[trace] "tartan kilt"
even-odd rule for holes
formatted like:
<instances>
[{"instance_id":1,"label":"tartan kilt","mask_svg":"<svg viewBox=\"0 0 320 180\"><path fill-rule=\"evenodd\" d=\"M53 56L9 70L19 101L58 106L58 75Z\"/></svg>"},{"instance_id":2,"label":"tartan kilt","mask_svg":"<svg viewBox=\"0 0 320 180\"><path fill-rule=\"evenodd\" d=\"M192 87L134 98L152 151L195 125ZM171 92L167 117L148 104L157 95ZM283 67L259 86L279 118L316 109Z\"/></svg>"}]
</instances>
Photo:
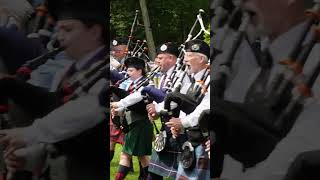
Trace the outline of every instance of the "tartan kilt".
<instances>
[{"instance_id":1,"label":"tartan kilt","mask_svg":"<svg viewBox=\"0 0 320 180\"><path fill-rule=\"evenodd\" d=\"M206 145L202 144L196 147L195 146L196 163L195 168L191 170L184 170L182 164L179 162L178 170L176 180L210 180L210 162L207 151L206 153L205 150L205 146Z\"/></svg>"},{"instance_id":2,"label":"tartan kilt","mask_svg":"<svg viewBox=\"0 0 320 180\"><path fill-rule=\"evenodd\" d=\"M156 152L153 148L151 158L149 165L148 171L166 178L175 179L176 177L177 172L178 168L178 157L181 152L165 150L165 148L163 151L159 152Z\"/></svg>"},{"instance_id":3,"label":"tartan kilt","mask_svg":"<svg viewBox=\"0 0 320 180\"><path fill-rule=\"evenodd\" d=\"M148 171L158 175L172 179L175 179L177 174L179 159L178 159L181 153L181 144L186 141L187 137L185 134L179 136L175 139L171 138L173 137L167 133L166 144L165 148L162 152L157 152L153 149L150 162Z\"/></svg>"},{"instance_id":4,"label":"tartan kilt","mask_svg":"<svg viewBox=\"0 0 320 180\"><path fill-rule=\"evenodd\" d=\"M110 119L109 123L110 129L110 142L113 142L118 143L122 145L124 144L124 138L125 134L118 128L113 124L111 118Z\"/></svg>"},{"instance_id":5,"label":"tartan kilt","mask_svg":"<svg viewBox=\"0 0 320 180\"><path fill-rule=\"evenodd\" d=\"M125 134L125 138L122 152L132 156L140 156L151 155L152 149L153 130L153 126L151 122L149 120L143 119L145 120L139 120L129 124L129 132Z\"/></svg>"}]
</instances>

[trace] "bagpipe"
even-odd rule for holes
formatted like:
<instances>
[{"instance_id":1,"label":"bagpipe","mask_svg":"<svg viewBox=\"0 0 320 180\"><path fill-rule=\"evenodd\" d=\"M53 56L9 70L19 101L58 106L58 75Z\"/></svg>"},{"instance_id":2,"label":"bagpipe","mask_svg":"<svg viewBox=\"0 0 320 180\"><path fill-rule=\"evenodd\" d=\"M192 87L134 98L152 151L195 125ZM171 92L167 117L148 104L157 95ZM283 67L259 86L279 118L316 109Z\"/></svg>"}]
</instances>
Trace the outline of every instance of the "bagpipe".
<instances>
[{"instance_id":1,"label":"bagpipe","mask_svg":"<svg viewBox=\"0 0 320 180\"><path fill-rule=\"evenodd\" d=\"M135 101L131 100L129 105L126 109L128 110L137 112L147 114L146 108L146 104L150 103L154 100L158 102L162 102L164 97L163 92L153 87L148 85L155 75L160 71L160 66L156 66L152 71L147 74L148 75L136 84L136 85L130 92L119 88L119 85L123 82L124 82L130 78L129 76L123 78L113 85L111 86L110 91L113 94L117 97L121 99L125 98L126 97L131 93L141 93L142 97L142 99L138 99ZM112 121L115 126L120 129L127 134L128 130L128 125L124 117L122 117L117 116L112 118ZM117 73L116 75L113 76L117 76Z\"/></svg>"},{"instance_id":2,"label":"bagpipe","mask_svg":"<svg viewBox=\"0 0 320 180\"><path fill-rule=\"evenodd\" d=\"M201 15L204 11L200 9L196 19L189 33L185 43L181 45L181 50L175 66L173 71L169 77L169 80L165 87L167 89L167 93L165 100L165 109L162 113L164 116L171 111L169 106L172 101L177 102L178 104L184 106L177 106L182 108L189 113L193 111L197 105L202 99L208 88L209 84L206 84L206 87L202 89L201 86L205 87L204 86L208 77L210 76L210 66L208 65L201 79L194 89L193 94L195 95L191 96L185 95L180 93L183 83L183 81L187 75L189 67L183 63L184 49L184 44L189 41L191 40L193 36L192 34L197 24L199 23L201 28L200 31L193 39L196 39L202 32L209 33L204 28L204 27Z\"/></svg>"},{"instance_id":3,"label":"bagpipe","mask_svg":"<svg viewBox=\"0 0 320 180\"><path fill-rule=\"evenodd\" d=\"M31 114L32 118L40 118L45 116L52 111L62 106L67 102L75 100L85 94L100 80L104 78L108 80L109 78L109 57L108 55L91 66L88 70L78 75L76 80L70 82L68 86L63 87L54 92L49 92L46 90L32 85L18 79L10 78L5 78L0 80L0 86L1 96L5 96L13 100L13 102L21 107L30 114ZM104 149L107 145L105 132L107 131L107 121L103 119L103 121L94 126L83 131L79 134L73 137L54 143L55 150L51 155L58 155L65 154L71 157L82 157L93 149ZM109 85L107 82L99 95L105 97L107 99L101 99L98 96L95 98L99 99L100 106L105 106L109 105L109 101L103 94L107 94ZM105 157L103 151L97 150L94 150L95 155L87 160L88 162L92 161L92 158L98 158ZM11 128L16 126L13 124L9 121L4 128Z\"/></svg>"},{"instance_id":4,"label":"bagpipe","mask_svg":"<svg viewBox=\"0 0 320 180\"><path fill-rule=\"evenodd\" d=\"M203 112L199 120L199 126L202 132L210 132L211 138L211 144L214 144L213 155L213 164L215 168L213 172L211 172L214 176L219 177L222 171L224 155L226 152L234 158L244 164L245 167L250 167L266 158L273 148L278 140L273 134L265 131L264 127L269 126L269 118L272 115L263 110L269 110L265 108L257 108L256 104L246 105L239 103L225 102L223 99L228 79L231 77L234 58L236 53L246 36L246 31L250 21L250 16L249 12L243 12L238 4L233 10L233 11L224 25L221 25L222 29L222 34L216 34L215 43L216 54L214 56L215 59L219 53L224 53L223 60L214 66L215 70L210 83L214 87L211 92L210 100L212 111ZM247 138L246 141L236 139L243 136L244 132L229 141L234 140L234 142L228 142L230 135L226 133L232 131L227 128L243 129L243 132L256 130L262 134L259 137L264 144L259 145L264 148L258 148L255 142L248 140L253 138ZM231 45L228 47L224 47L224 42L226 38L232 30L236 30L234 33ZM254 126L258 123L247 120L250 119L256 119L259 123L258 127ZM255 154L251 153L249 154L245 152L255 152ZM241 17L241 22L239 23L239 17ZM263 127L259 125L263 123ZM228 150L225 149L227 145ZM253 146L254 150L251 149Z\"/></svg>"},{"instance_id":5,"label":"bagpipe","mask_svg":"<svg viewBox=\"0 0 320 180\"><path fill-rule=\"evenodd\" d=\"M183 64L184 49L184 45L183 43L180 47L180 52L176 63L173 71L170 75L169 78L170 80L165 84L164 88L168 91L173 92L171 91L177 92L181 90L183 80L187 74L188 69L187 65ZM142 89L140 93L144 96L144 100L147 104L148 103L152 102L154 100L159 103L163 101L166 96L166 92L164 92L161 90L157 89L154 87L147 86ZM202 32L210 33L204 29L204 27L201 15L204 11L200 8L197 18L188 35L188 37L186 41L187 42L192 39L192 34L198 22L199 23L200 23L201 28L199 33L193 39L197 38ZM160 68L161 67L156 67L150 74L148 77L152 77L151 78L147 78L143 81L138 84L135 89L134 92L142 86L142 85L153 77L159 72ZM196 101L198 101L203 98L203 94L201 94L201 89L197 86L196 91L198 96ZM209 68L207 68L206 71L203 76L203 79L207 79L210 73ZM122 94L123 96L122 97L126 96L128 93L127 94L122 91L119 91L118 94ZM132 104L139 103L137 102L132 102ZM191 107L195 107L197 105L195 105ZM169 96L172 97L177 97L175 96ZM187 100L190 99L188 96ZM204 82L200 83L204 84ZM179 96L182 97L183 95ZM179 93L174 93L177 94Z\"/></svg>"},{"instance_id":6,"label":"bagpipe","mask_svg":"<svg viewBox=\"0 0 320 180\"><path fill-rule=\"evenodd\" d=\"M174 92L168 93L165 99L164 108L164 109L168 110L172 109L170 107L171 102L175 102L180 109L181 110L187 114L189 114L193 112L195 108L199 105L206 93L210 85L208 79L209 76L210 78L210 65L207 65L207 67L205 71L202 76L201 80L200 80L196 83L195 84L191 91L188 91L187 94L183 94L179 92Z\"/></svg>"},{"instance_id":7,"label":"bagpipe","mask_svg":"<svg viewBox=\"0 0 320 180\"><path fill-rule=\"evenodd\" d=\"M31 74L33 70L37 69L40 65L44 64L48 59L53 57L63 50L65 48L60 47L39 56L33 59L29 60L19 68L14 76L6 76L4 77L9 77L13 80L12 81L26 82L25 81L29 80ZM8 111L8 106L5 94L0 100L2 104L0 106L0 113L7 113ZM9 85L2 85L0 89L1 89L2 92L5 89L9 88ZM3 80L4 82L2 83L6 84L8 80L7 78L2 78L1 80L0 78L1 84Z\"/></svg>"},{"instance_id":8,"label":"bagpipe","mask_svg":"<svg viewBox=\"0 0 320 180\"><path fill-rule=\"evenodd\" d=\"M196 20L191 29L185 42L180 48L180 53L173 71L169 77L169 80L165 86L167 93L164 100L164 109L160 113L161 122L162 124L160 132L157 132L157 136L155 140L155 144L154 148L157 152L161 152L167 146L166 139L168 137L172 138L170 129L164 124L174 117L179 117L180 109L188 114L192 112L201 101L204 96L206 92L206 88L208 88L208 83L205 88L199 88L200 84L195 87L193 92L193 96L190 96L190 94L181 94L180 91L183 85L183 81L188 73L188 66L183 63L184 49L184 44L191 40L193 36L193 32L197 24L199 23L201 28L200 32L192 39L196 39L202 32L209 33L204 28L204 27L201 15L204 11L200 9ZM170 144L175 144L176 147L181 150L181 147L186 147L181 144L187 140L183 137L170 142ZM205 85L206 81L210 74L210 69L208 65L201 79L201 85ZM177 107L171 108L171 103L173 102L177 103ZM185 166L187 166L191 168L190 164ZM193 147L187 146L191 149Z\"/></svg>"},{"instance_id":9,"label":"bagpipe","mask_svg":"<svg viewBox=\"0 0 320 180\"><path fill-rule=\"evenodd\" d=\"M170 95L168 96L176 97L181 89L183 84L183 81L188 73L188 67L187 65L183 63L184 51L184 44L192 39L196 39L202 32L209 33L204 27L202 18L201 14L205 12L201 9L199 9L199 12L195 21L190 31L186 40L183 44L180 45L180 52L177 58L177 61L174 67L173 71L170 75L168 79L169 79L164 86L163 89L165 89L165 93L160 90L154 89L149 88L142 92L146 93L144 94L149 94L157 100L157 102L162 102L167 93L172 93L172 92L177 95ZM199 22L201 29L200 30L194 38L193 35L192 35L196 26ZM207 74L207 69L206 72ZM186 98L189 99L191 98Z\"/></svg>"},{"instance_id":10,"label":"bagpipe","mask_svg":"<svg viewBox=\"0 0 320 180\"><path fill-rule=\"evenodd\" d=\"M133 33L135 29L136 26L139 25L138 16L140 11L138 10L135 11L135 16L131 27L130 34L128 37L127 50L126 48L127 56L128 57L132 57L147 58L148 61L150 61L149 57L144 53L147 53L148 49L146 46L147 45L147 41L146 40L140 41L142 40L137 40L135 44L133 49L130 52L130 47L131 47L135 38L133 35Z\"/></svg>"},{"instance_id":11,"label":"bagpipe","mask_svg":"<svg viewBox=\"0 0 320 180\"><path fill-rule=\"evenodd\" d=\"M84 73L80 75L80 77L75 80L59 90L58 93L63 95L64 97L64 103L69 102L67 101L73 100L79 97L83 94L88 93L88 92L101 78L109 79L110 70L109 67L110 63L109 62L109 58L107 58L93 65L89 70Z\"/></svg>"},{"instance_id":12,"label":"bagpipe","mask_svg":"<svg viewBox=\"0 0 320 180\"><path fill-rule=\"evenodd\" d=\"M146 47L147 43L147 41L146 40L140 41L142 40L137 40L134 47L132 51L129 52L131 56L132 57L136 57L143 58L149 61L150 61L149 57L146 54L144 54L148 52L148 48Z\"/></svg>"},{"instance_id":13,"label":"bagpipe","mask_svg":"<svg viewBox=\"0 0 320 180\"><path fill-rule=\"evenodd\" d=\"M144 60L146 64L146 71L150 71L151 69L150 65L148 63L150 60L147 53L148 53L147 42L146 40L141 40L137 39L135 43L130 43L130 45L135 45L134 46L133 48L130 48L131 46L129 48L132 49L133 50L127 51L128 47L127 48L125 53L126 53L125 59L129 58L130 57L137 57L143 59L145 59ZM126 70L126 66L125 68L124 64L120 64L118 60L113 57L111 58L112 66L112 67L120 72L125 72ZM135 40L130 40L133 41Z\"/></svg>"},{"instance_id":14,"label":"bagpipe","mask_svg":"<svg viewBox=\"0 0 320 180\"><path fill-rule=\"evenodd\" d=\"M136 25L137 25L139 10L137 10L135 11L135 15L130 31L130 35L128 36L127 49L126 48L127 55L129 55L132 53L129 53L129 48L131 45L133 37L133 33Z\"/></svg>"},{"instance_id":15,"label":"bagpipe","mask_svg":"<svg viewBox=\"0 0 320 180\"><path fill-rule=\"evenodd\" d=\"M63 51L65 49L62 47L57 47L59 48L55 48L52 50L31 60L29 60L18 69L15 76L16 76L16 78L26 81L29 79L32 72L32 71L36 69L41 65L45 64L48 60L49 59L53 58L59 53Z\"/></svg>"},{"instance_id":16,"label":"bagpipe","mask_svg":"<svg viewBox=\"0 0 320 180\"><path fill-rule=\"evenodd\" d=\"M112 93L121 99L122 99L128 96L129 94L137 92L142 88L141 93L141 94L150 93L150 94L157 93L153 88L151 89L149 89L147 85L149 84L149 83L153 78L160 70L160 69L159 65L152 70L152 71L148 73L146 77L141 79L135 86L134 88L129 91L131 92L119 88L119 85L130 78L129 76L125 77L117 82L116 84L111 86L110 91ZM137 102L132 102L132 105L128 107L128 109L139 112L143 105L145 108L145 103L144 103L141 101Z\"/></svg>"},{"instance_id":17,"label":"bagpipe","mask_svg":"<svg viewBox=\"0 0 320 180\"><path fill-rule=\"evenodd\" d=\"M210 9L212 9L213 13L210 13L213 15L212 19L212 23L210 24L214 25L214 29L216 29L222 27L228 20L228 15L235 7L235 6L232 1L233 0L215 0L217 1L212 1L211 4Z\"/></svg>"},{"instance_id":18,"label":"bagpipe","mask_svg":"<svg viewBox=\"0 0 320 180\"><path fill-rule=\"evenodd\" d=\"M245 12L244 12L242 17L242 21L233 39L231 47L228 48L226 54L225 58L222 61L218 66L219 67L215 67L218 71L213 78L213 83L215 88L213 90L213 96L219 97L223 97L226 86L226 83L232 72L232 65L234 58L235 55L239 47L245 36L246 30L248 26L250 21L250 17L249 13ZM238 11L238 9L235 10Z\"/></svg>"},{"instance_id":19,"label":"bagpipe","mask_svg":"<svg viewBox=\"0 0 320 180\"><path fill-rule=\"evenodd\" d=\"M207 34L211 34L205 28L203 24L202 16L202 12L203 14L205 10L199 9L199 13L198 13L195 21L188 34L187 38L184 43L180 45L179 50L180 48L180 52L177 58L177 61L174 67L174 71L170 74L169 79L164 88L168 92L177 92L181 90L182 84L183 81L188 72L188 68L186 64L183 63L183 61L185 50L185 43L191 40L192 39L193 40L200 36L202 32L206 33ZM195 37L193 37L193 33L195 29L195 28L198 22L200 26L200 30Z\"/></svg>"},{"instance_id":20,"label":"bagpipe","mask_svg":"<svg viewBox=\"0 0 320 180\"><path fill-rule=\"evenodd\" d=\"M54 19L49 13L48 6L48 1L44 1L38 5L35 9L35 13L30 17L30 22L27 27L27 37L30 38L35 39L39 39L41 43L42 43L45 47L50 40L51 40L53 33L55 24L55 20Z\"/></svg>"},{"instance_id":21,"label":"bagpipe","mask_svg":"<svg viewBox=\"0 0 320 180\"><path fill-rule=\"evenodd\" d=\"M284 70L276 72L275 77L271 80L271 84L267 90L265 97L265 102L277 116L277 117L272 123L279 132L280 137L284 137L289 132L303 108L304 100L312 96L312 92L311 90L320 71L320 59L318 62L313 68L311 72L307 74L303 72L303 68L312 50L317 42L319 42L319 25L320 3L316 1L312 9L306 10L306 17L307 15L306 25L297 38L297 41L288 58L279 62L284 68ZM307 38L308 33L311 33L311 39ZM306 46L302 46L305 42Z\"/></svg>"},{"instance_id":22,"label":"bagpipe","mask_svg":"<svg viewBox=\"0 0 320 180\"><path fill-rule=\"evenodd\" d=\"M148 77L142 77L136 86L132 89L128 89L128 91L119 88L119 85L123 82L124 82L130 78L130 76L127 76L120 80L114 85L111 85L110 90L110 95L115 95L116 97L117 98L122 99L126 97L130 94L137 90L138 86L141 87L149 82ZM115 117L111 117L111 120L113 124L114 124L116 128L121 129L121 131L125 133L129 132L129 128L128 123L125 117L123 116L113 116ZM147 114L145 101L139 101L125 108L126 112L127 110L137 112L141 114Z\"/></svg>"},{"instance_id":23,"label":"bagpipe","mask_svg":"<svg viewBox=\"0 0 320 180\"><path fill-rule=\"evenodd\" d=\"M214 24L212 32L214 33L211 39L212 43L211 42L212 48L213 53L212 51L211 59L213 59L224 50L224 43L232 31L237 31L242 21L241 22L242 16L242 12L240 7L238 6L237 6L229 10L230 11L230 15L226 17L224 23L222 23L216 22L219 25ZM214 15L213 20L215 23L215 16ZM221 8L217 7L217 11Z\"/></svg>"},{"instance_id":24,"label":"bagpipe","mask_svg":"<svg viewBox=\"0 0 320 180\"><path fill-rule=\"evenodd\" d=\"M303 68L311 52L315 45L319 40L319 20L320 6L319 2L316 2L313 8L306 11L307 20L303 30L301 32L297 37L297 41L287 59L279 61L279 64L284 67L282 71L277 71L266 91L265 95L261 99L257 99L256 101L271 110L275 117L271 122L271 127L268 129L273 129L277 136L281 138L285 137L292 127L303 108L304 100L312 96L312 92L311 90L320 72L320 59L314 66L310 73L304 73ZM307 34L311 34L311 39L307 38ZM306 46L302 45L306 43Z\"/></svg>"},{"instance_id":25,"label":"bagpipe","mask_svg":"<svg viewBox=\"0 0 320 180\"><path fill-rule=\"evenodd\" d=\"M104 78L109 79L109 58L108 54L105 58L92 65L89 69L80 74L71 82L67 85L58 89L57 91L53 92L49 92L45 89L40 87L35 86L25 82L26 79L21 79L14 77L5 77L0 80L0 84L1 98L7 98L13 100L14 103L20 106L30 114L32 118L40 118L46 115L50 112L68 102L75 99L88 92L92 86L96 84L100 79ZM8 108L4 108L4 110L8 110Z\"/></svg>"},{"instance_id":26,"label":"bagpipe","mask_svg":"<svg viewBox=\"0 0 320 180\"><path fill-rule=\"evenodd\" d=\"M129 58L130 57L138 57L144 59L147 66L146 69L148 71L152 70L147 62L151 60L150 59L147 53L148 53L147 41L146 40L142 40L136 39L136 38L133 34L136 28L139 24L138 20L139 10L136 10L132 25L131 26L130 33L128 37L128 41L126 46L125 53L126 54L125 59ZM126 68L123 64L118 68L120 72L121 71L125 71L126 69Z\"/></svg>"},{"instance_id":27,"label":"bagpipe","mask_svg":"<svg viewBox=\"0 0 320 180\"><path fill-rule=\"evenodd\" d=\"M208 65L205 71L202 76L201 80L194 86L192 91L188 91L186 95L179 92L172 92L167 94L164 101L164 110L160 112L160 114L162 125L162 131L166 130L165 129L165 122L167 122L173 117L179 117L180 110L188 114L192 113L201 102L206 93L208 88L210 84L207 84L211 81L206 81L210 75L210 65ZM197 126L188 128L187 127L186 133L187 141L183 138L178 140L177 144L179 147L182 143L181 149L182 148L181 162L184 169L189 170L195 168L195 156L194 147L198 146L204 139L203 135ZM161 142L163 138L161 135L159 138L155 140L155 144L159 144L159 146L156 146L157 150L162 150L166 147L160 144L166 144ZM172 102L174 102L176 107L172 107Z\"/></svg>"}]
</instances>

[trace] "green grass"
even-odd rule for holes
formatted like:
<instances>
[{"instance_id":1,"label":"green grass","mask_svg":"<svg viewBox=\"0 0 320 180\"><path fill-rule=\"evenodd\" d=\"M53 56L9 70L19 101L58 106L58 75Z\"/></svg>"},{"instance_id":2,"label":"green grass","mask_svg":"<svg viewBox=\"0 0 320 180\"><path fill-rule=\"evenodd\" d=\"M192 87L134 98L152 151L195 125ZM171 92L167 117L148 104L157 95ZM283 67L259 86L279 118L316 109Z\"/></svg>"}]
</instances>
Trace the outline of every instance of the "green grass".
<instances>
[{"instance_id":1,"label":"green grass","mask_svg":"<svg viewBox=\"0 0 320 180\"><path fill-rule=\"evenodd\" d=\"M110 163L110 180L113 180L115 178L115 174L117 173L119 165L119 159L122 148L123 147L119 144L117 144L115 149L115 153L113 159ZM133 173L130 172L126 177L126 179L131 180L137 180L139 175L139 165L137 157L133 157L134 171Z\"/></svg>"},{"instance_id":2,"label":"green grass","mask_svg":"<svg viewBox=\"0 0 320 180\"><path fill-rule=\"evenodd\" d=\"M110 180L114 180L115 176L116 172L117 173L119 165L119 160L120 154L122 150L122 146L119 144L117 144L115 149L115 153L113 159L110 163ZM133 157L134 170L133 174L131 171L126 177L126 179L129 180L136 180L138 179L140 168L139 170L139 165L137 157ZM158 128L160 131L160 121L158 120L156 121L155 121ZM168 180L170 179L164 178L164 180Z\"/></svg>"}]
</instances>

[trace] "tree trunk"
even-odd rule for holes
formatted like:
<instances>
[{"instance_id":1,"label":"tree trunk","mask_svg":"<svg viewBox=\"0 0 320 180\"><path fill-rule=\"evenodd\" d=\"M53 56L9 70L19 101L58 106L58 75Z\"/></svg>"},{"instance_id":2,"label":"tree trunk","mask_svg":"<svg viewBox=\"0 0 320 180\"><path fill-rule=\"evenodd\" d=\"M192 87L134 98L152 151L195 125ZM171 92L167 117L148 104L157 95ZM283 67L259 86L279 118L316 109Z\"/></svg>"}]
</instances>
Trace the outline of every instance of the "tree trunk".
<instances>
[{"instance_id":1,"label":"tree trunk","mask_svg":"<svg viewBox=\"0 0 320 180\"><path fill-rule=\"evenodd\" d=\"M152 33L152 30L150 26L150 22L148 12L147 6L146 4L146 0L139 0L140 2L140 4L142 15L143 20L145 29L146 37L148 46L149 54L151 60L154 61L154 60L156 56L155 46Z\"/></svg>"}]
</instances>

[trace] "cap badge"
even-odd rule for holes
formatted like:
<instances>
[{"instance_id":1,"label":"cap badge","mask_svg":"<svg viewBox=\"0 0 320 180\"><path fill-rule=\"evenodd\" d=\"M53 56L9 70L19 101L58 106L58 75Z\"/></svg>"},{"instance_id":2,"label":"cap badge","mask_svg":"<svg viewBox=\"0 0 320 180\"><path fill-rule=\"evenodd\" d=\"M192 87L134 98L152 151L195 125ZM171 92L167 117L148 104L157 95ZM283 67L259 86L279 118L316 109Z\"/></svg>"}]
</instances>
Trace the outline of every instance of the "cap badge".
<instances>
[{"instance_id":1,"label":"cap badge","mask_svg":"<svg viewBox=\"0 0 320 180\"><path fill-rule=\"evenodd\" d=\"M117 46L118 44L117 40L113 40L112 44L114 45L112 46Z\"/></svg>"},{"instance_id":2,"label":"cap badge","mask_svg":"<svg viewBox=\"0 0 320 180\"><path fill-rule=\"evenodd\" d=\"M195 44L191 46L191 49L194 51L198 51L200 48L199 44Z\"/></svg>"},{"instance_id":3,"label":"cap badge","mask_svg":"<svg viewBox=\"0 0 320 180\"><path fill-rule=\"evenodd\" d=\"M163 44L160 48L161 51L166 51L167 49L167 45Z\"/></svg>"}]
</instances>

